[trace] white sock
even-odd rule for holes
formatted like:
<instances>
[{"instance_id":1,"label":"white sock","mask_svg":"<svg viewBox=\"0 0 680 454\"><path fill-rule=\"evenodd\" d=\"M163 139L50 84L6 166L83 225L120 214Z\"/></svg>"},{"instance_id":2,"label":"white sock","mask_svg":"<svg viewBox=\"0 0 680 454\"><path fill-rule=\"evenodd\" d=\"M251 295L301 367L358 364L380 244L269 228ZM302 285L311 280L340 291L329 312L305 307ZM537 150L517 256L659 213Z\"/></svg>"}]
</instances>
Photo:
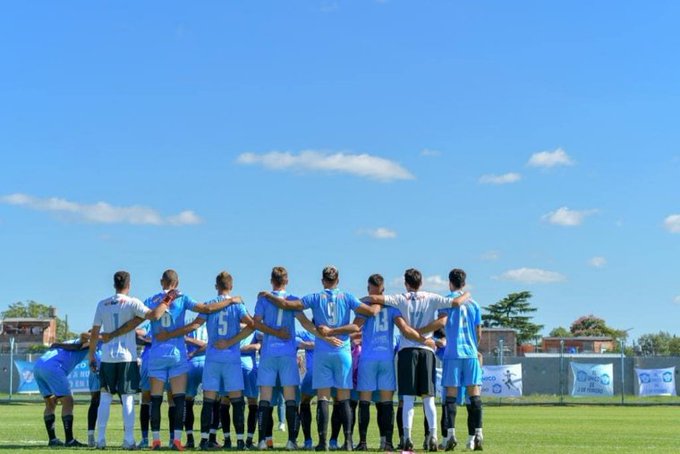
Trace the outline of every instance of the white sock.
<instances>
[{"instance_id":1,"label":"white sock","mask_svg":"<svg viewBox=\"0 0 680 454\"><path fill-rule=\"evenodd\" d=\"M455 428L449 428L448 431L447 438L450 438L455 437Z\"/></svg>"},{"instance_id":2,"label":"white sock","mask_svg":"<svg viewBox=\"0 0 680 454\"><path fill-rule=\"evenodd\" d=\"M124 440L127 445L134 445L135 443L134 437L135 417L135 394L125 394L121 396L124 431Z\"/></svg>"},{"instance_id":3,"label":"white sock","mask_svg":"<svg viewBox=\"0 0 680 454\"><path fill-rule=\"evenodd\" d=\"M110 414L110 408L112 400L112 396L109 392L102 391L100 398L100 404L98 408L97 418L98 430L98 442L105 443L106 435L106 430L108 421Z\"/></svg>"},{"instance_id":4,"label":"white sock","mask_svg":"<svg viewBox=\"0 0 680 454\"><path fill-rule=\"evenodd\" d=\"M411 430L413 422L414 416L414 408L415 396L403 396L403 423L404 435L405 439L411 439Z\"/></svg>"},{"instance_id":5,"label":"white sock","mask_svg":"<svg viewBox=\"0 0 680 454\"><path fill-rule=\"evenodd\" d=\"M224 439L225 438L231 438L231 433L229 432L223 432Z\"/></svg>"},{"instance_id":6,"label":"white sock","mask_svg":"<svg viewBox=\"0 0 680 454\"><path fill-rule=\"evenodd\" d=\"M476 428L475 430L475 434L478 435L479 435L480 438L483 438L482 428Z\"/></svg>"},{"instance_id":7,"label":"white sock","mask_svg":"<svg viewBox=\"0 0 680 454\"><path fill-rule=\"evenodd\" d=\"M435 400L433 396L423 397L423 405L425 413L426 418L430 429L430 434L431 438L437 438L437 429L438 425L437 420L437 413L436 409Z\"/></svg>"}]
</instances>

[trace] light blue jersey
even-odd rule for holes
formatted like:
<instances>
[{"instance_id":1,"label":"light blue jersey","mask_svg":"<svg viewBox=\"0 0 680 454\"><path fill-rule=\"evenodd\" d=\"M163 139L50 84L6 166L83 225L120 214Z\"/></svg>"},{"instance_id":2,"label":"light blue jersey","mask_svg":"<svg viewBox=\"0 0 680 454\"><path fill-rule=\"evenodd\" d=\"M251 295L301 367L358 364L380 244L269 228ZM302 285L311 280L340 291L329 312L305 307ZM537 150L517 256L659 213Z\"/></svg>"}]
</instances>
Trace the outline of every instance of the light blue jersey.
<instances>
[{"instance_id":1,"label":"light blue jersey","mask_svg":"<svg viewBox=\"0 0 680 454\"><path fill-rule=\"evenodd\" d=\"M67 375L71 373L79 363L83 361L88 354L88 348L74 351L67 350L60 348L52 348L47 351L37 360L36 365L41 363L41 366L52 368L59 368L65 371ZM77 344L81 342L77 339L66 342L68 344Z\"/></svg>"},{"instance_id":2,"label":"light blue jersey","mask_svg":"<svg viewBox=\"0 0 680 454\"><path fill-rule=\"evenodd\" d=\"M186 336L203 342L208 342L208 335L207 328L205 324L203 324L193 331ZM187 343L187 353L193 353L201 348L191 343ZM192 360L198 360L205 359L205 351L192 357Z\"/></svg>"},{"instance_id":3,"label":"light blue jersey","mask_svg":"<svg viewBox=\"0 0 680 454\"><path fill-rule=\"evenodd\" d=\"M187 351L185 342L183 337L176 337L161 342L155 339L158 333L172 331L185 326L186 310L194 310L196 303L193 299L185 295L180 295L172 301L171 305L159 320L152 320L150 324L151 328L152 344L149 351L149 358L152 360L159 358L167 358L172 357L181 360L186 360L187 356ZM166 295L166 292L160 292L145 301L145 305L152 310L158 306Z\"/></svg>"},{"instance_id":4,"label":"light blue jersey","mask_svg":"<svg viewBox=\"0 0 680 454\"><path fill-rule=\"evenodd\" d=\"M327 289L321 292L307 295L302 298L302 304L305 309L312 309L315 326L319 326L324 325L330 328L339 327L350 323L350 315L351 311L355 311L362 303L352 294L340 290L336 289ZM335 336L343 342L341 346L336 347L326 342L320 342L315 345L317 353L335 352L344 351L350 352L349 335L344 334Z\"/></svg>"},{"instance_id":5,"label":"light blue jersey","mask_svg":"<svg viewBox=\"0 0 680 454\"><path fill-rule=\"evenodd\" d=\"M447 323L445 327L447 343L445 351L443 355L444 359L452 359L477 358L477 338L476 327L481 324L481 311L479 306L475 301L470 299L465 303L458 307L444 309L439 312L448 315ZM456 291L447 296L454 298L461 295L462 291Z\"/></svg>"},{"instance_id":6,"label":"light blue jersey","mask_svg":"<svg viewBox=\"0 0 680 454\"><path fill-rule=\"evenodd\" d=\"M240 324L242 319L248 315L243 304L232 304L219 311L211 314L200 314L199 317L206 320L208 336L208 346L206 354L206 361L213 362L231 362L240 363L240 344L236 343L227 349L218 349L213 346L217 341L234 337L241 331ZM225 296L214 299L210 303L218 302L229 297Z\"/></svg>"},{"instance_id":7,"label":"light blue jersey","mask_svg":"<svg viewBox=\"0 0 680 454\"><path fill-rule=\"evenodd\" d=\"M366 320L362 328L362 343L365 347L362 351L361 356L363 360L387 360L392 361L394 357L395 340L394 336L395 320L402 315L399 310L393 307L385 306L376 316L372 317L358 316Z\"/></svg>"},{"instance_id":8,"label":"light blue jersey","mask_svg":"<svg viewBox=\"0 0 680 454\"><path fill-rule=\"evenodd\" d=\"M291 336L285 340L273 335L265 334L262 343L262 347L259 353L261 357L295 356L297 351L295 336L295 317L296 311L292 311L280 309L271 302L265 298L258 298L256 303L254 315L260 318L265 325L275 329L285 328ZM284 291L272 291L273 295L284 298L288 300L297 300L298 298L288 294Z\"/></svg>"}]
</instances>

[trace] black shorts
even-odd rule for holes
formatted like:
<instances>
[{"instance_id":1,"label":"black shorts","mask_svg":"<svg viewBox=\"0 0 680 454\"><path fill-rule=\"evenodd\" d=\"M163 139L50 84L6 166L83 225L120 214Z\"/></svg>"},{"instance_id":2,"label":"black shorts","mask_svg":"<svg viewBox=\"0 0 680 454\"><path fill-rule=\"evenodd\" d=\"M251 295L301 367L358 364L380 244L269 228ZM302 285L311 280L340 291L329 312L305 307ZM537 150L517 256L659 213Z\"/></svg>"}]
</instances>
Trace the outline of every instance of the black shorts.
<instances>
[{"instance_id":1,"label":"black shorts","mask_svg":"<svg viewBox=\"0 0 680 454\"><path fill-rule=\"evenodd\" d=\"M139 392L140 374L138 365L136 361L133 362L124 362L112 363L102 362L100 365L100 371L99 375L102 389L106 389L111 394L135 394Z\"/></svg>"},{"instance_id":2,"label":"black shorts","mask_svg":"<svg viewBox=\"0 0 680 454\"><path fill-rule=\"evenodd\" d=\"M434 396L436 375L435 364L435 357L434 353L426 349L418 348L406 348L398 352L398 360L397 364L398 378L398 394L401 396Z\"/></svg>"}]
</instances>

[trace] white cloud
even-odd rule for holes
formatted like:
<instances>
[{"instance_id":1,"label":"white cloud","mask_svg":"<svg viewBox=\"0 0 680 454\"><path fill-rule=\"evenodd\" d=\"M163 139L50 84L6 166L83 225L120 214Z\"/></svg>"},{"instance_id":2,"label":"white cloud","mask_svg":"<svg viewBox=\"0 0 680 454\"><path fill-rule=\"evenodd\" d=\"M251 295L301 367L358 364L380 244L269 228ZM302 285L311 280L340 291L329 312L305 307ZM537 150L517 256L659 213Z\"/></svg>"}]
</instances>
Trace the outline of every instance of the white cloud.
<instances>
[{"instance_id":1,"label":"white cloud","mask_svg":"<svg viewBox=\"0 0 680 454\"><path fill-rule=\"evenodd\" d=\"M570 166L574 164L573 160L571 158L561 147L553 151L544 151L532 154L528 162L528 165L534 167L541 167L548 168L558 166Z\"/></svg>"},{"instance_id":2,"label":"white cloud","mask_svg":"<svg viewBox=\"0 0 680 454\"><path fill-rule=\"evenodd\" d=\"M365 235L370 236L377 239L393 239L397 237L397 232L393 230L383 227L379 227L374 229L363 229L358 232L361 235Z\"/></svg>"},{"instance_id":3,"label":"white cloud","mask_svg":"<svg viewBox=\"0 0 680 454\"><path fill-rule=\"evenodd\" d=\"M490 184L499 185L513 183L520 181L522 177L519 173L510 172L500 175L489 174L483 175L479 178L479 183L486 184Z\"/></svg>"},{"instance_id":4,"label":"white cloud","mask_svg":"<svg viewBox=\"0 0 680 454\"><path fill-rule=\"evenodd\" d=\"M328 153L312 150L306 150L297 154L286 152L272 151L264 154L244 153L238 156L237 162L246 165L261 165L267 169L276 170L321 171L347 173L384 182L396 180L409 180L415 178L413 174L396 162L383 158L367 154L351 154L342 152Z\"/></svg>"},{"instance_id":5,"label":"white cloud","mask_svg":"<svg viewBox=\"0 0 680 454\"><path fill-rule=\"evenodd\" d=\"M427 291L436 292L443 292L449 290L449 283L447 278L445 278L440 275L434 275L430 276L424 276L423 279L422 289ZM388 284L388 290L395 292L405 292L404 281L404 277L402 276L391 279Z\"/></svg>"},{"instance_id":6,"label":"white cloud","mask_svg":"<svg viewBox=\"0 0 680 454\"><path fill-rule=\"evenodd\" d=\"M556 283L566 280L565 276L557 272L534 268L520 268L506 271L498 277L498 279L519 282L527 284L533 284Z\"/></svg>"},{"instance_id":7,"label":"white cloud","mask_svg":"<svg viewBox=\"0 0 680 454\"><path fill-rule=\"evenodd\" d=\"M567 207L560 207L555 211L545 214L542 219L552 224L563 226L572 227L581 225L587 216L597 213L597 210L584 210L580 211L576 210L572 210Z\"/></svg>"},{"instance_id":8,"label":"white cloud","mask_svg":"<svg viewBox=\"0 0 680 454\"><path fill-rule=\"evenodd\" d=\"M190 225L202 222L201 218L192 211L183 211L175 215L163 216L152 208L137 205L127 206L114 206L102 201L94 204L82 204L55 197L49 198L40 198L18 193L4 196L0 196L0 203L25 207L33 210L59 213L81 221L106 224L119 223L142 225Z\"/></svg>"},{"instance_id":9,"label":"white cloud","mask_svg":"<svg viewBox=\"0 0 680 454\"><path fill-rule=\"evenodd\" d=\"M594 256L596 257L592 257L589 261L589 265L596 268L600 268L604 267L607 263L607 261L605 257L599 256Z\"/></svg>"},{"instance_id":10,"label":"white cloud","mask_svg":"<svg viewBox=\"0 0 680 454\"><path fill-rule=\"evenodd\" d=\"M667 230L672 233L680 233L680 214L673 214L666 217L664 221L664 225Z\"/></svg>"},{"instance_id":11,"label":"white cloud","mask_svg":"<svg viewBox=\"0 0 680 454\"><path fill-rule=\"evenodd\" d=\"M420 154L425 157L436 157L441 155L441 152L437 150L427 149L423 149Z\"/></svg>"},{"instance_id":12,"label":"white cloud","mask_svg":"<svg viewBox=\"0 0 680 454\"><path fill-rule=\"evenodd\" d=\"M499 259L501 255L499 251L493 250L491 250L484 253L480 256L481 259L485 261L495 261Z\"/></svg>"}]
</instances>

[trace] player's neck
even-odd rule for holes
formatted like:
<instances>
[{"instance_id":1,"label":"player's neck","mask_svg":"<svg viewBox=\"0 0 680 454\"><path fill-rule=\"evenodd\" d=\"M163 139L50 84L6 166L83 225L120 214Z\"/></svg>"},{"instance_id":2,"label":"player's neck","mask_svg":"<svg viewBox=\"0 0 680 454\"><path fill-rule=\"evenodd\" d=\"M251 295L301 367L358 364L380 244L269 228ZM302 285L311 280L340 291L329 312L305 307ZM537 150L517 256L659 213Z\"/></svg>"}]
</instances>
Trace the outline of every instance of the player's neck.
<instances>
[{"instance_id":1,"label":"player's neck","mask_svg":"<svg viewBox=\"0 0 680 454\"><path fill-rule=\"evenodd\" d=\"M273 290L271 291L278 292L286 292L286 287L284 286L280 286L282 287L273 287Z\"/></svg>"},{"instance_id":2,"label":"player's neck","mask_svg":"<svg viewBox=\"0 0 680 454\"><path fill-rule=\"evenodd\" d=\"M218 291L218 296L221 296L228 297L230 293L230 291L226 290L220 290L222 291Z\"/></svg>"}]
</instances>

